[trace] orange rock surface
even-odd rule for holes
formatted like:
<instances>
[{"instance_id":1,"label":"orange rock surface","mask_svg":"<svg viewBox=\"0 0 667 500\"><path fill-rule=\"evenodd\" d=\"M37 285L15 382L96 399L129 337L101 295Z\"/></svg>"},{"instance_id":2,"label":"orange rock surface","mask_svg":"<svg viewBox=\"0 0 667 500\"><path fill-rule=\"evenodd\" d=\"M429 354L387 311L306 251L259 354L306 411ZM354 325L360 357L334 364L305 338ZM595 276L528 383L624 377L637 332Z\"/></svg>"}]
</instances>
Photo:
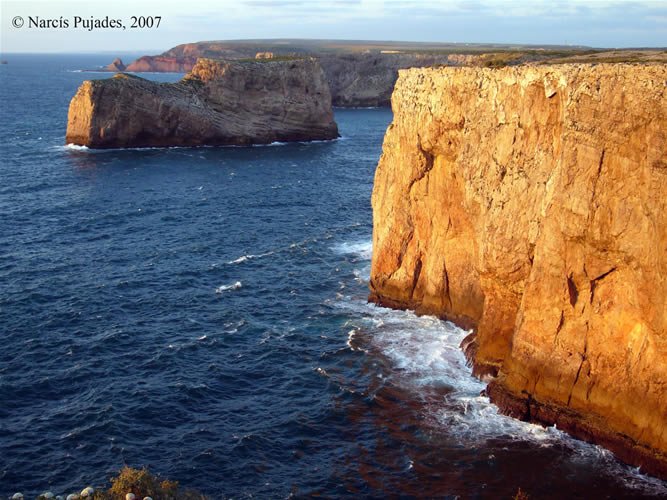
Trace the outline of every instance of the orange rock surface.
<instances>
[{"instance_id":1,"label":"orange rock surface","mask_svg":"<svg viewBox=\"0 0 667 500\"><path fill-rule=\"evenodd\" d=\"M490 375L489 395L505 411L520 418L553 424L582 438L605 445L625 461L641 466L647 471L667 478L667 64L524 66L500 69L458 68L402 70L392 100L394 119L386 134L372 198L374 220L371 301L437 315L476 330L468 346L478 376Z\"/></svg>"}]
</instances>

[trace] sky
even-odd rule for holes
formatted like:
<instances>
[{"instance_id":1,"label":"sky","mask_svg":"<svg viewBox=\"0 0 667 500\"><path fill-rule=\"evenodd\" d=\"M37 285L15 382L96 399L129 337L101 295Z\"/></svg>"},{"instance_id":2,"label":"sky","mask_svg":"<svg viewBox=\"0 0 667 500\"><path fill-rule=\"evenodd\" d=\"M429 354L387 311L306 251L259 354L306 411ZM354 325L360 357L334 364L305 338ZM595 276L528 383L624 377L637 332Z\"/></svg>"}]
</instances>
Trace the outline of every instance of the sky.
<instances>
[{"instance_id":1,"label":"sky","mask_svg":"<svg viewBox=\"0 0 667 500\"><path fill-rule=\"evenodd\" d=\"M270 38L302 38L441 42L582 45L597 47L667 47L667 1L543 0L430 0L329 0L178 0L122 0L114 1L70 0L6 1L0 2L0 52L64 52L159 53L179 44L195 41ZM75 27L75 15L84 20L118 19L126 29L101 27L90 29L81 22ZM161 16L160 26L152 28L131 28L131 16ZM40 24L52 20L50 27L30 26L30 18Z\"/></svg>"}]
</instances>

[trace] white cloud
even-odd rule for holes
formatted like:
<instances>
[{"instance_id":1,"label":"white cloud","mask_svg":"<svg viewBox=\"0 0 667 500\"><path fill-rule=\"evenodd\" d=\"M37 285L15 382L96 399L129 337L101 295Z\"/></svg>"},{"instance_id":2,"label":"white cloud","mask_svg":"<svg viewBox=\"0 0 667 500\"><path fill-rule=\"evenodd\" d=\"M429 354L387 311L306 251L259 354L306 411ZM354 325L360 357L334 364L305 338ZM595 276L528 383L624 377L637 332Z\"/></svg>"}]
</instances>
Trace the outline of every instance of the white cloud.
<instances>
[{"instance_id":1,"label":"white cloud","mask_svg":"<svg viewBox=\"0 0 667 500\"><path fill-rule=\"evenodd\" d=\"M566 43L599 46L665 46L666 35L667 3L654 1L564 0L547 1L453 0L434 1L384 0L334 0L330 1L304 0L178 0L124 0L94 3L90 0L2 1L1 50L14 51L140 50L165 50L177 44L200 40L252 38L315 38L479 42L554 44ZM72 16L102 16L161 15L163 19L160 29L122 32L107 31L88 33L71 30L32 31L13 28L10 23L15 14L25 16L29 14L47 17Z\"/></svg>"}]
</instances>

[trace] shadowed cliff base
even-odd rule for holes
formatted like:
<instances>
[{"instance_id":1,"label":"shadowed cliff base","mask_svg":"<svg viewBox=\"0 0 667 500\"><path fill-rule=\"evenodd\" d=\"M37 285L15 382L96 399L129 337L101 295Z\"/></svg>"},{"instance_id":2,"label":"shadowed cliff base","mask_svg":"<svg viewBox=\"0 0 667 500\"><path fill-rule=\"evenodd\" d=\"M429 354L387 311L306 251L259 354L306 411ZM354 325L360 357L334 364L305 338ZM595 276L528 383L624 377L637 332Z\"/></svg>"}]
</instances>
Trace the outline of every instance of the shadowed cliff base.
<instances>
[{"instance_id":1,"label":"shadowed cliff base","mask_svg":"<svg viewBox=\"0 0 667 500\"><path fill-rule=\"evenodd\" d=\"M521 66L499 69L465 68L418 69L401 72L392 100L394 120L387 132L373 190L374 223L371 300L394 307L405 307L453 320L477 332L464 343L477 375L495 377L489 388L490 397L504 410L519 417L561 427L581 438L610 447L621 459L666 478L667 408L664 404L667 384L667 259L663 250L667 244L667 178L665 167L667 136L667 64L568 64Z\"/></svg>"},{"instance_id":2,"label":"shadowed cliff base","mask_svg":"<svg viewBox=\"0 0 667 500\"><path fill-rule=\"evenodd\" d=\"M216 61L201 59L189 74L178 83L158 83L122 73L110 79L85 81L71 101L68 116L66 143L97 148L113 148L214 145L246 145L296 141L325 140L338 138L338 131L333 116L330 92L319 63L311 58L294 59L262 62Z\"/></svg>"},{"instance_id":3,"label":"shadowed cliff base","mask_svg":"<svg viewBox=\"0 0 667 500\"><path fill-rule=\"evenodd\" d=\"M531 394L525 392L518 396L508 390L500 384L491 380L486 391L492 402L501 408L504 413L520 420L542 424L546 426L554 425L560 430L573 435L584 441L597 444L613 452L617 458L624 462L635 465L640 466L642 472L662 478L667 478L667 456L648 446L644 445L624 434L611 431L603 418L578 411L565 408L558 402L553 403L541 402L533 399Z\"/></svg>"}]
</instances>

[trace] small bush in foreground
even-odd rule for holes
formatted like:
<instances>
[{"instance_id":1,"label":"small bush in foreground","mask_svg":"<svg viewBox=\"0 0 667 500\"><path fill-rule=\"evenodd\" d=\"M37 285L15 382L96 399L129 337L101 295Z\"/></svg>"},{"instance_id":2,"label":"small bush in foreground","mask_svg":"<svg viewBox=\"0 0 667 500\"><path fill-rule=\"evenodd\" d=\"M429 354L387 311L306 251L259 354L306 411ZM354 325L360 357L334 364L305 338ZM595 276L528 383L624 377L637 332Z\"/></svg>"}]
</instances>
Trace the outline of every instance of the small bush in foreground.
<instances>
[{"instance_id":1,"label":"small bush in foreground","mask_svg":"<svg viewBox=\"0 0 667 500\"><path fill-rule=\"evenodd\" d=\"M125 466L116 477L111 479L111 487L106 491L96 492L94 498L97 500L125 500L127 493L133 493L138 500L149 497L155 500L206 500L205 496L198 492L191 490L180 488L178 481L163 480L150 473L147 469L136 469Z\"/></svg>"}]
</instances>

